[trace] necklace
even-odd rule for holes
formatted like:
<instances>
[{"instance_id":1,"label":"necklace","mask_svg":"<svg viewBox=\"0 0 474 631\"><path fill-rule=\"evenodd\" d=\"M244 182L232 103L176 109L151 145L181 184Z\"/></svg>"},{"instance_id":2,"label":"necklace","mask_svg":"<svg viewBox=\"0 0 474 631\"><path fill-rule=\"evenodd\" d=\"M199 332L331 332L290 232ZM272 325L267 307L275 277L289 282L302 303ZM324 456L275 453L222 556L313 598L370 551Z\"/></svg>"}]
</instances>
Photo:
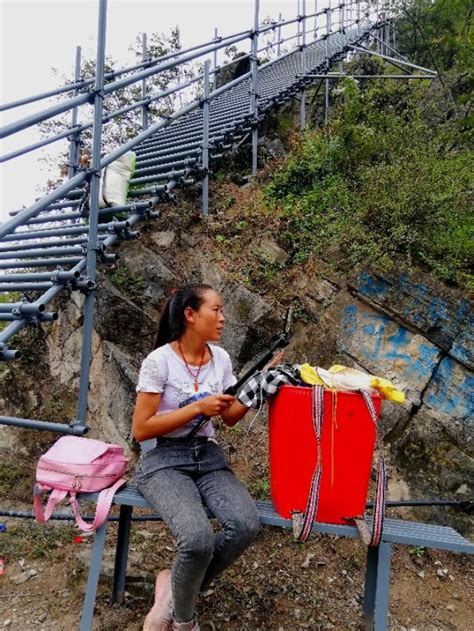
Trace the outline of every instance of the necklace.
<instances>
[{"instance_id":1,"label":"necklace","mask_svg":"<svg viewBox=\"0 0 474 631\"><path fill-rule=\"evenodd\" d=\"M194 380L194 391L197 393L199 389L198 378L201 371L206 350L206 346L205 346L201 356L200 362L196 373L193 372L187 362L182 348L181 342L178 338L178 345L180 352L182 358L186 366L186 368L189 373Z\"/></svg>"}]
</instances>

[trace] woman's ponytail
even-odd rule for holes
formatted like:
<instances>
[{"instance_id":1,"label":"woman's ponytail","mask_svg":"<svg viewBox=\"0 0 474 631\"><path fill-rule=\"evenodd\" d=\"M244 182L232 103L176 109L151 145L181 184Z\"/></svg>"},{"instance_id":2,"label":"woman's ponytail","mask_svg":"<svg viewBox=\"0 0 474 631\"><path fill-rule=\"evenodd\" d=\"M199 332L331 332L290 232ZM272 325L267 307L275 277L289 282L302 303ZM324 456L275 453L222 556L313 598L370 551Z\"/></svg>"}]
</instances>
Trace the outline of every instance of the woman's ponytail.
<instances>
[{"instance_id":1,"label":"woman's ponytail","mask_svg":"<svg viewBox=\"0 0 474 631\"><path fill-rule=\"evenodd\" d=\"M170 319L169 315L170 311L170 305L173 298L169 298L165 304L162 311L159 323L157 337L156 335L155 348L163 346L170 341L171 332Z\"/></svg>"}]
</instances>

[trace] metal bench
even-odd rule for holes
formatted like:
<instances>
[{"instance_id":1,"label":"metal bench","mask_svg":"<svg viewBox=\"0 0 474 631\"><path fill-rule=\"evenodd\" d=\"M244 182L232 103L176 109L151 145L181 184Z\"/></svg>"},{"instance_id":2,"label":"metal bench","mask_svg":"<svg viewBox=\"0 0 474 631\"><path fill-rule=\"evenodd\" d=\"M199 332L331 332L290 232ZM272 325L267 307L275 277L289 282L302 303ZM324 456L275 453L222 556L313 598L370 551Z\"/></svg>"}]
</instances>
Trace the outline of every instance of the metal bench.
<instances>
[{"instance_id":1,"label":"metal bench","mask_svg":"<svg viewBox=\"0 0 474 631\"><path fill-rule=\"evenodd\" d=\"M470 554L474 554L474 545L452 528L447 527L386 518L380 546L367 549L363 611L367 629L382 631L387 629L390 580L391 553L393 544L404 544L412 546L419 546ZM124 597L130 532L133 508L150 508L148 503L135 486L128 484L114 497L114 504L120 505L120 513L116 549L112 596L112 602L122 602ZM80 631L87 631L91 629L97 589L105 544L105 539L108 521L96 531L94 540L80 627ZM256 501L261 524L291 529L293 525L291 520L285 519L276 514L270 502ZM315 523L311 532L359 538L357 527L319 523ZM89 500L96 500L99 494L81 494L78 499ZM213 515L208 510L209 518Z\"/></svg>"}]
</instances>

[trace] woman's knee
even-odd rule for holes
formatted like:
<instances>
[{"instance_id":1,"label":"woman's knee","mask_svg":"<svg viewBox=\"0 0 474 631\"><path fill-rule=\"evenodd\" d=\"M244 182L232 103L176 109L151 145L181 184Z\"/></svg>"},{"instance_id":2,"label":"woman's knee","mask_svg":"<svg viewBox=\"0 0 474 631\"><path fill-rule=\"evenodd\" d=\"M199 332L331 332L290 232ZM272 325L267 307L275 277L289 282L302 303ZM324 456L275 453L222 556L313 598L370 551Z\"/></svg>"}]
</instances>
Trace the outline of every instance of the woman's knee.
<instances>
[{"instance_id":1,"label":"woman's knee","mask_svg":"<svg viewBox=\"0 0 474 631\"><path fill-rule=\"evenodd\" d=\"M235 531L236 538L244 545L249 545L257 536L260 530L260 520L256 511L238 517L234 521L230 529Z\"/></svg>"},{"instance_id":2,"label":"woman's knee","mask_svg":"<svg viewBox=\"0 0 474 631\"><path fill-rule=\"evenodd\" d=\"M209 529L191 531L184 534L178 543L179 549L182 552L196 560L201 560L203 561L211 559L214 551L214 534L210 526Z\"/></svg>"},{"instance_id":3,"label":"woman's knee","mask_svg":"<svg viewBox=\"0 0 474 631\"><path fill-rule=\"evenodd\" d=\"M261 526L259 517L256 511L252 516L248 518L246 530L247 536L250 542L254 540L257 536L260 530Z\"/></svg>"}]
</instances>

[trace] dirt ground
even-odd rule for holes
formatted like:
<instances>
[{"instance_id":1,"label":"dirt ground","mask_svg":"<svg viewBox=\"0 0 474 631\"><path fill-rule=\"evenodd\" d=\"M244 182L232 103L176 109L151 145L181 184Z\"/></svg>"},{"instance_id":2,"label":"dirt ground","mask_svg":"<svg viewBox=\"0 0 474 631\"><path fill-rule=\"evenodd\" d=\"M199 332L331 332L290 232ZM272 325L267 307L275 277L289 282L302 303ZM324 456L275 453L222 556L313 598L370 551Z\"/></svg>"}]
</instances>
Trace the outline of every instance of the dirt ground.
<instances>
[{"instance_id":1,"label":"dirt ground","mask_svg":"<svg viewBox=\"0 0 474 631\"><path fill-rule=\"evenodd\" d=\"M202 629L216 631L289 631L307 629L363 629L362 604L366 549L360 541L315 534L305 545L293 541L290 531L264 526L256 542L198 601L198 612ZM43 527L30 520L0 517L0 522L6 524L6 532L0 532L0 556L5 562L4 574L0 579L0 629L51 631L69 631L78 627L93 537L83 535L69 522L53 522ZM472 627L473 610L472 605L473 585L472 562L467 556L396 545L394 549L390 601L390 631L469 631ZM94 631L139 630L153 598L153 583L157 571L170 566L175 550L174 541L164 525L158 522L138 521L133 524L125 604L111 605L110 598L116 523L111 523L108 530L106 558L103 567L94 619ZM266 429L260 420L247 433L248 425L229 431L218 430L220 441L235 471L257 499L269 499ZM19 500L10 500L6 508L28 511L32 508L22 490ZM14 457L4 453L3 466L10 457L13 466ZM30 477L34 474L30 464Z\"/></svg>"}]
</instances>

